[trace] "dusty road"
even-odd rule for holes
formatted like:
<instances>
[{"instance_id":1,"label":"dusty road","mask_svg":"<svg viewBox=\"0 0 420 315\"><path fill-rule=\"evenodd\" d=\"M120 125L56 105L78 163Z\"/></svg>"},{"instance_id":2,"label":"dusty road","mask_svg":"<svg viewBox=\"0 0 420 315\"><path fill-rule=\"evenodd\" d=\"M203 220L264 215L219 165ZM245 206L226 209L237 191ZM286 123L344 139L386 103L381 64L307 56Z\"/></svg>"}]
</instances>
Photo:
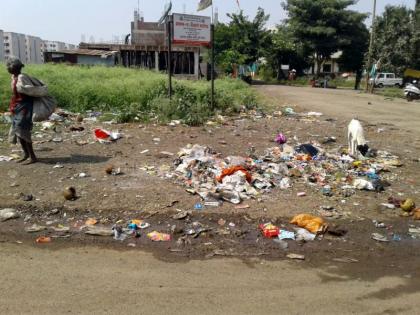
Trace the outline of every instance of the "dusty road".
<instances>
[{"instance_id":1,"label":"dusty road","mask_svg":"<svg viewBox=\"0 0 420 315\"><path fill-rule=\"evenodd\" d=\"M398 277L377 275L374 268L357 267L360 273L347 273L335 265L315 269L308 262L284 261L269 262L254 258L246 263L236 259L216 259L205 261L171 262L160 261L149 254L133 251L117 251L92 248L69 248L57 251L38 249L24 245L2 244L0 248L1 271L0 292L0 314L11 314L134 314L418 314L418 275L407 273Z\"/></svg>"},{"instance_id":2,"label":"dusty road","mask_svg":"<svg viewBox=\"0 0 420 315\"><path fill-rule=\"evenodd\" d=\"M118 250L55 241L51 244L34 247L34 235L24 239L14 237L8 222L2 224L0 243L0 314L116 314L120 313L153 314L419 314L420 278L418 244L413 241L411 247L395 244L391 251L388 246L366 239L370 229L352 230L348 239L339 241L354 246L357 251L325 239L321 242L324 251L316 251L308 244L301 248L307 255L306 261L265 260L264 256L245 259L225 259L191 260L142 252L140 246L129 251L125 245ZM382 97L361 95L351 91L344 91L268 86L256 87L279 106L293 104L303 109L324 112L327 116L319 122L296 121L283 118L267 120L245 120L230 122L222 127L207 127L203 128L147 126L141 129L134 125L121 125L126 137L114 145L106 146L96 144L76 145L64 129L50 136L62 136L65 143L41 142L36 147L42 161L38 166L29 166L30 175L14 163L0 164L0 206L26 206L37 211L41 218L48 209L59 207L70 213L86 210L112 211L112 220L126 211L131 216L133 209L168 211L172 200L179 200L177 207L189 210L196 200L171 182L139 171L140 165L170 165L171 159L158 156L161 150L175 151L190 142L209 144L224 154L243 154L248 146L254 146L260 151L272 145L273 135L278 131L286 130L302 139L322 138L331 135L337 136L337 145L346 143L344 137L346 123L355 116L374 125L366 127L368 138L378 147L399 153L410 148L412 154L402 154L405 167L394 171L399 180L395 187L378 196L363 191L343 206L340 197L329 200L341 213L350 213L350 218L378 218L389 221L404 222L396 212L378 213L375 206L394 194L416 196L419 187L418 162L411 161L420 152L420 104L386 100ZM272 193L262 206L253 200L243 213L258 217L286 218L305 209L317 209L327 201L317 192L308 191L308 198L296 200L296 192L305 188L298 185L290 191ZM76 185L82 198L70 204L62 204L61 189L66 185ZM122 167L126 176L107 178L103 171L108 162ZM358 263L335 262L332 258L345 256L361 259ZM234 212L234 208L227 205L214 211L218 215ZM35 200L28 203L19 198L20 193L34 194ZM83 171L92 175L85 180L74 176ZM9 155L10 149L5 143L0 149L0 153ZM138 154L139 146L151 152L143 156ZM160 144L153 143L152 138L161 137ZM63 169L52 168L57 163L63 164ZM336 118L337 122L327 121L326 117ZM317 255L323 257L323 261L311 258ZM16 239L23 240L24 244L15 244ZM378 128L386 129L381 133L377 132Z\"/></svg>"},{"instance_id":3,"label":"dusty road","mask_svg":"<svg viewBox=\"0 0 420 315\"><path fill-rule=\"evenodd\" d=\"M256 88L276 104L279 101L289 102L291 104L301 106L309 110L316 111L320 111L328 115L335 117L344 118L348 120L357 117L375 124L382 123L391 124L403 129L414 131L420 135L420 102L415 102L409 103L405 100L401 99L386 99L382 96L370 95L350 90L343 90L321 89L306 87L295 87L268 85L266 86L257 86Z\"/></svg>"}]
</instances>

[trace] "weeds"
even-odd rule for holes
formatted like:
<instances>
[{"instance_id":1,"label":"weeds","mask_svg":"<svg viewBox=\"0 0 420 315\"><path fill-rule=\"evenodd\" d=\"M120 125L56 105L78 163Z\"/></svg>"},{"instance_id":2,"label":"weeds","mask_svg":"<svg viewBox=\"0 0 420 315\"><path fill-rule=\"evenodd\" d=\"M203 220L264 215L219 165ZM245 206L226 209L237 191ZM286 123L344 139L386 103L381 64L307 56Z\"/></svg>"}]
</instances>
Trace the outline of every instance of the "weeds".
<instances>
[{"instance_id":1,"label":"weeds","mask_svg":"<svg viewBox=\"0 0 420 315\"><path fill-rule=\"evenodd\" d=\"M244 106L249 109L255 108L258 104L255 92L240 80L222 79L215 82L216 90L214 107L211 109L211 99L210 84L205 81L198 81L174 80L172 102L167 97L167 87L166 75L150 71L117 67L113 68L101 67L73 66L45 64L47 65L29 65L23 70L30 75L38 78L47 84L51 93L57 100L59 107L76 112L84 112L88 110L111 112L115 120L119 122L144 121L155 120L165 122L174 119L180 119L191 125L200 125L216 113L231 114L238 112ZM3 65L0 65L0 110L7 110L11 92L10 85L10 76Z\"/></svg>"}]
</instances>

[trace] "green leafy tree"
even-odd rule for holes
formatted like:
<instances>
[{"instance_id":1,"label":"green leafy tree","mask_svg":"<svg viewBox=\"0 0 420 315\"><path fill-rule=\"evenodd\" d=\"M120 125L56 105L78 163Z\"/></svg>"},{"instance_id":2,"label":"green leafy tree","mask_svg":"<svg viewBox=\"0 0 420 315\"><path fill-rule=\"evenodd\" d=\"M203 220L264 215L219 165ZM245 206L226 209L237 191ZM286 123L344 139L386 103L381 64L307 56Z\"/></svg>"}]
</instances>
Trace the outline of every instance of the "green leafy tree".
<instances>
[{"instance_id":1,"label":"green leafy tree","mask_svg":"<svg viewBox=\"0 0 420 315\"><path fill-rule=\"evenodd\" d=\"M381 71L394 72L401 75L407 67L413 66L415 55L418 55L418 50L416 53L415 33L419 34L415 30L415 20L414 11L404 6L387 6L382 16L378 17L375 23L375 40L373 46L373 58L376 60L381 60Z\"/></svg>"},{"instance_id":2,"label":"green leafy tree","mask_svg":"<svg viewBox=\"0 0 420 315\"><path fill-rule=\"evenodd\" d=\"M220 23L215 27L215 56L218 64L222 66L228 73L231 69L229 62L249 64L257 60L264 55L270 44L270 33L265 26L269 18L262 8L258 8L256 15L253 20L244 15L242 11L238 14L227 14L231 21L227 24Z\"/></svg>"},{"instance_id":3,"label":"green leafy tree","mask_svg":"<svg viewBox=\"0 0 420 315\"><path fill-rule=\"evenodd\" d=\"M296 41L290 28L287 24L278 25L276 30L272 32L270 49L267 50L266 54L268 63L276 75L278 80L285 79L283 72L281 69L281 65L285 64L290 66L292 68L297 70L298 74L303 73L303 70L309 65L305 58L304 47Z\"/></svg>"},{"instance_id":4,"label":"green leafy tree","mask_svg":"<svg viewBox=\"0 0 420 315\"><path fill-rule=\"evenodd\" d=\"M420 69L420 0L417 0L414 15L414 33L413 48L413 52L412 67L418 69Z\"/></svg>"},{"instance_id":5,"label":"green leafy tree","mask_svg":"<svg viewBox=\"0 0 420 315\"><path fill-rule=\"evenodd\" d=\"M359 87L362 75L365 58L368 49L369 39L369 32L364 22L365 18L368 17L358 14L352 14L347 17L346 27L342 30L345 38L347 38L347 42L342 44L341 51L342 49L342 54L338 61L341 70L356 73L355 87L356 91Z\"/></svg>"},{"instance_id":6,"label":"green leafy tree","mask_svg":"<svg viewBox=\"0 0 420 315\"><path fill-rule=\"evenodd\" d=\"M356 0L287 0L282 4L288 15L288 23L292 29L296 40L302 43L314 57L317 67L317 76L319 74L322 63L329 58L333 53L338 51L344 47L348 47L354 39L354 35L349 31L356 21L362 20L366 17L364 14L348 9L348 7L356 3Z\"/></svg>"}]
</instances>

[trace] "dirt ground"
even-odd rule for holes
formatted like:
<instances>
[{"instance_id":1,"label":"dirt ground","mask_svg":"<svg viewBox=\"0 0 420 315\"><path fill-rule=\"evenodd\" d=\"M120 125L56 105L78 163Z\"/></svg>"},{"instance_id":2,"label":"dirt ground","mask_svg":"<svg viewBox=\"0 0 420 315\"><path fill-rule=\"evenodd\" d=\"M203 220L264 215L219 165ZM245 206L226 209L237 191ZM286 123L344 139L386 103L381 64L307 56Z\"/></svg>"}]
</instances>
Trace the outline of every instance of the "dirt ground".
<instances>
[{"instance_id":1,"label":"dirt ground","mask_svg":"<svg viewBox=\"0 0 420 315\"><path fill-rule=\"evenodd\" d=\"M280 109L290 105L296 112L319 111L325 114L317 119L255 115L229 118L222 123L197 127L126 124L118 125L90 122L81 123L86 131L70 133L69 126L59 125L54 130L41 131L37 128L35 148L41 163L25 166L10 162L0 162L0 208L11 207L19 210L23 218L0 223L1 258L4 264L6 279L0 286L9 303L0 303L0 313L19 313L18 297L30 301L46 315L59 307L63 312L86 313L115 313L117 305L130 312L144 306L144 313L157 312L192 313L193 309L182 307L189 304L199 313L250 314L284 311L293 314L302 314L319 303L327 313L348 310L347 314L415 314L414 300L418 295L418 267L420 242L408 234L408 227L420 225L410 218L402 218L398 210L385 209L379 205L387 201L388 197L412 198L419 203L420 163L420 104L361 94L352 91L266 86L256 88ZM346 126L353 116L361 119L372 147L399 155L404 166L392 170L392 185L382 193L359 191L348 199L338 195L329 198L299 180L288 190L275 189L258 200L248 200L243 203L250 207L241 210L226 202L222 207L193 210L200 198L186 193L185 188L157 174L171 167L174 158L160 152L165 151L173 153L190 143L210 146L223 155L246 155L253 146L258 154L275 145L273 139L278 132L284 132L290 140L295 137L301 142L318 141L330 136L336 137L338 142L324 145L326 149L346 147ZM322 207L333 207L337 216L327 218L331 226L343 227L349 232L341 238L326 233L323 239L303 244L290 241L288 250L283 250L275 243L260 236L257 225L269 221L289 228L288 220L295 214L306 212L319 215ZM101 224L110 225L121 220L143 218L155 229L174 233L173 241L166 243L153 243L144 236L120 242L108 237L92 237L77 232L86 219L96 217ZM101 144L93 141L92 130L97 127L121 131L125 137L111 144ZM34 223L51 226L61 224L72 227L71 237L47 231L30 234L23 229ZM210 230L179 245L176 241L193 222L199 222ZM400 235L401 241L382 243L370 239L373 232ZM68 186L75 186L79 199L65 202L62 192ZM37 295L22 292L16 284L22 281L31 288L44 287ZM179 221L171 218L178 209L193 211L186 220ZM105 173L106 166L111 164L122 169L123 175L110 176ZM287 253L305 254L305 261L284 262ZM0 143L0 155L9 155L17 151L4 141ZM54 236L52 244L35 244L34 239L40 235ZM233 224L227 233L219 233L218 221L222 219ZM388 228L378 230L371 220L383 221ZM128 294L139 290L141 299L134 299ZM30 314L29 303L20 312ZM33 201L23 201L27 195L33 195ZM165 298L171 303L162 305L159 301ZM305 197L295 196L302 191L307 192ZM20 273L21 267L28 271L24 276ZM44 308L38 305L45 296ZM146 299L151 302L146 305L139 304ZM335 299L342 304L328 303ZM83 301L73 307L78 298ZM104 294L113 298L103 299ZM59 163L63 168L54 168ZM215 269L224 271L215 274Z\"/></svg>"}]
</instances>

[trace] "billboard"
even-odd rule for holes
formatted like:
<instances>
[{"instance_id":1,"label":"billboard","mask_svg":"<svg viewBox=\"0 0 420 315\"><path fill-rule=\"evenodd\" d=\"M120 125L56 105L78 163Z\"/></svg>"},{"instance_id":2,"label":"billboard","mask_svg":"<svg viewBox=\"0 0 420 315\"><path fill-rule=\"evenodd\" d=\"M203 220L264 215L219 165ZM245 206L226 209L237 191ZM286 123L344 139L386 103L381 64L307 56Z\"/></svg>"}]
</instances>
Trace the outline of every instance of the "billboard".
<instances>
[{"instance_id":1,"label":"billboard","mask_svg":"<svg viewBox=\"0 0 420 315\"><path fill-rule=\"evenodd\" d=\"M204 46L209 46L211 41L211 19L210 17L191 15L173 13L173 44L193 45Z\"/></svg>"}]
</instances>

